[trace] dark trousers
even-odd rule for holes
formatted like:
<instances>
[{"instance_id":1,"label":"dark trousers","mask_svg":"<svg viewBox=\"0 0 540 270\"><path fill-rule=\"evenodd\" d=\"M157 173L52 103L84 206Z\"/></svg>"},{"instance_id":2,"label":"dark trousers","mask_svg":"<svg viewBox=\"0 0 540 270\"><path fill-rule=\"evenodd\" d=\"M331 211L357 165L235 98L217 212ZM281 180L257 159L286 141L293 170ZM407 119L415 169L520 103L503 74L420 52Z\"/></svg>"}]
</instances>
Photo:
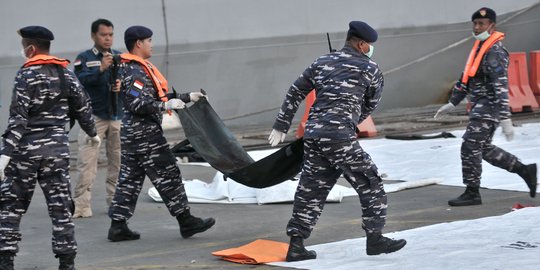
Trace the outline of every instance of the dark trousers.
<instances>
[{"instance_id":1,"label":"dark trousers","mask_svg":"<svg viewBox=\"0 0 540 270\"><path fill-rule=\"evenodd\" d=\"M114 220L127 220L133 216L139 194L143 186L143 183L146 175L148 176L160 195L169 211L172 216L177 216L184 211L189 210L187 197L182 180L180 171L175 161L175 158L167 144L143 154L130 154L122 153L121 158L121 165L119 177L112 203L109 209L109 217Z\"/></svg>"},{"instance_id":2,"label":"dark trousers","mask_svg":"<svg viewBox=\"0 0 540 270\"><path fill-rule=\"evenodd\" d=\"M498 126L496 122L471 119L462 138L464 139L461 148L462 172L463 178L463 182L466 186L475 187L480 187L480 183L482 171L482 160L484 160L495 166L506 170L510 172L519 161L517 157L492 144L492 140L495 131Z\"/></svg>"},{"instance_id":3,"label":"dark trousers","mask_svg":"<svg viewBox=\"0 0 540 270\"><path fill-rule=\"evenodd\" d=\"M358 193L362 209L362 227L368 233L381 232L386 220L387 197L383 187L382 180L378 175L377 168L369 155L361 147L358 141L335 141L320 139L305 139L304 146L304 163L300 180L295 195L292 217L287 226L287 235L294 236L309 237L322 212L327 196L339 177L343 173L344 177Z\"/></svg>"},{"instance_id":4,"label":"dark trousers","mask_svg":"<svg viewBox=\"0 0 540 270\"><path fill-rule=\"evenodd\" d=\"M21 219L29 207L37 182L43 190L49 213L53 225L52 236L52 248L54 254L68 254L77 252L77 244L74 235L74 224L71 219L74 207L70 191L69 158L56 158L32 160L25 156L18 156L14 155L11 160L6 170L6 178L2 183L0 187L0 251L9 251L15 253L19 250L18 243L21 239L20 225Z\"/></svg>"}]
</instances>

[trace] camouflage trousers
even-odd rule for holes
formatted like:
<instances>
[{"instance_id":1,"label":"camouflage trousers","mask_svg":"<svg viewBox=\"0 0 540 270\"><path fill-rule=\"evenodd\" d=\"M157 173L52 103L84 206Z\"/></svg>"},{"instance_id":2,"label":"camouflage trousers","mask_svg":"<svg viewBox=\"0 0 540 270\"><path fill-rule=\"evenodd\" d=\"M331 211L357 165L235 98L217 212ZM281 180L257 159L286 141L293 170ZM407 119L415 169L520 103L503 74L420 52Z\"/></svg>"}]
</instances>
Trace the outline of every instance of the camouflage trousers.
<instances>
[{"instance_id":1,"label":"camouflage trousers","mask_svg":"<svg viewBox=\"0 0 540 270\"><path fill-rule=\"evenodd\" d=\"M466 186L475 187L480 187L480 183L482 170L482 160L486 161L492 165L506 170L510 172L519 161L517 157L492 144L492 140L495 131L498 126L496 122L471 119L466 129L466 133L462 136L463 140L461 148L462 172L463 178L463 182Z\"/></svg>"},{"instance_id":2,"label":"camouflage trousers","mask_svg":"<svg viewBox=\"0 0 540 270\"><path fill-rule=\"evenodd\" d=\"M184 211L189 210L187 197L182 180L181 173L175 161L176 160L174 156L167 145L163 145L144 154L128 154L122 153L119 177L112 203L109 209L109 218L120 221L127 220L132 217L136 206L137 199L143 186L146 174L160 195L169 211L172 216L177 216Z\"/></svg>"},{"instance_id":3,"label":"camouflage trousers","mask_svg":"<svg viewBox=\"0 0 540 270\"><path fill-rule=\"evenodd\" d=\"M14 253L19 251L18 243L21 239L20 224L22 216L26 213L31 201L37 181L43 191L52 223L52 249L54 254L68 254L77 252L77 244L74 235L74 225L72 218L74 206L70 191L69 158L57 158L32 160L25 156L14 155L9 164L6 171L6 178L0 186L0 251L8 251Z\"/></svg>"},{"instance_id":4,"label":"camouflage trousers","mask_svg":"<svg viewBox=\"0 0 540 270\"><path fill-rule=\"evenodd\" d=\"M342 173L345 178L358 193L362 209L362 228L368 233L381 232L385 224L386 219L387 197L383 187L382 180L378 175L377 168L369 155L361 147L358 141L333 141L325 139L304 139L304 162L300 180L295 194L292 217L287 226L287 235L294 236L309 237L322 212L327 196Z\"/></svg>"}]
</instances>

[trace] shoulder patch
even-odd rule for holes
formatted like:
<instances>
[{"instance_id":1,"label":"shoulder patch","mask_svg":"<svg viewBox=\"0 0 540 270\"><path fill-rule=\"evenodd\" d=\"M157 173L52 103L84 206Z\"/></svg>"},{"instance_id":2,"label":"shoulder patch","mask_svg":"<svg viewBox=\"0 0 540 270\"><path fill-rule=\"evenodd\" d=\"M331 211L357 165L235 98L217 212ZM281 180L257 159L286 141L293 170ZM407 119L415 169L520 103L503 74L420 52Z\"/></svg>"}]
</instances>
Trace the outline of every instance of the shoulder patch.
<instances>
[{"instance_id":1,"label":"shoulder patch","mask_svg":"<svg viewBox=\"0 0 540 270\"><path fill-rule=\"evenodd\" d=\"M140 79L136 78L133 81L133 82L129 89L128 94L132 96L137 97L140 95L142 90L144 86L144 81Z\"/></svg>"},{"instance_id":2,"label":"shoulder patch","mask_svg":"<svg viewBox=\"0 0 540 270\"><path fill-rule=\"evenodd\" d=\"M138 90L142 90L142 89L144 85L144 83L137 79L135 79L132 85L134 87L138 89Z\"/></svg>"},{"instance_id":3,"label":"shoulder patch","mask_svg":"<svg viewBox=\"0 0 540 270\"><path fill-rule=\"evenodd\" d=\"M81 61L78 57L73 64L75 66L79 66L81 63Z\"/></svg>"},{"instance_id":4,"label":"shoulder patch","mask_svg":"<svg viewBox=\"0 0 540 270\"><path fill-rule=\"evenodd\" d=\"M101 61L90 61L86 63L86 66L89 67L94 67L99 66L101 65Z\"/></svg>"}]
</instances>

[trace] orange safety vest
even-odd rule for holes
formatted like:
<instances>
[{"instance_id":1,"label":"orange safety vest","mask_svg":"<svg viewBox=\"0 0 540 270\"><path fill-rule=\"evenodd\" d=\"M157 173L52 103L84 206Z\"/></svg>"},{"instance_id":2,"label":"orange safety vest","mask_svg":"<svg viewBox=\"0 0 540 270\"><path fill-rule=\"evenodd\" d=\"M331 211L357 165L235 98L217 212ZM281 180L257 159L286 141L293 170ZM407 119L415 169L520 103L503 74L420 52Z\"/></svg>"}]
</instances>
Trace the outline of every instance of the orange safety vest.
<instances>
[{"instance_id":1,"label":"orange safety vest","mask_svg":"<svg viewBox=\"0 0 540 270\"><path fill-rule=\"evenodd\" d=\"M143 67L145 72L152 80L154 87L156 90L161 101L165 102L168 101L166 94L168 91L168 83L164 76L160 73L158 69L151 64L150 62L145 60L138 56L130 53L121 53L122 62L126 63L132 61L139 63Z\"/></svg>"},{"instance_id":2,"label":"orange safety vest","mask_svg":"<svg viewBox=\"0 0 540 270\"><path fill-rule=\"evenodd\" d=\"M65 69L70 62L69 60L65 59L58 58L50 55L39 54L27 60L23 66L24 67L32 66L36 65L53 64L57 64L63 67Z\"/></svg>"},{"instance_id":3,"label":"orange safety vest","mask_svg":"<svg viewBox=\"0 0 540 270\"><path fill-rule=\"evenodd\" d=\"M470 53L465 67L461 81L463 84L467 84L469 79L470 78L475 76L482 60L486 52L497 42L504 39L505 35L504 33L495 31L490 36L487 40L485 40L479 51L478 49L479 45L482 41L476 40L472 49Z\"/></svg>"}]
</instances>

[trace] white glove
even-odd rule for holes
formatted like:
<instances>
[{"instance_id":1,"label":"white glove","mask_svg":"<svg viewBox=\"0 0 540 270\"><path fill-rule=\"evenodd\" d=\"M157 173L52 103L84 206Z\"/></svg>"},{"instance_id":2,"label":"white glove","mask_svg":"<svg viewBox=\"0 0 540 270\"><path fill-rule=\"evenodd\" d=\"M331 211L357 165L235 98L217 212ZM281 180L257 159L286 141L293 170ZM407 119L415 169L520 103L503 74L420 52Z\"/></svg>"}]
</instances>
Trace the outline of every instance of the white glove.
<instances>
[{"instance_id":1,"label":"white glove","mask_svg":"<svg viewBox=\"0 0 540 270\"><path fill-rule=\"evenodd\" d=\"M192 92L190 93L189 94L189 95L191 102L197 102L201 97L206 96L203 93L199 92Z\"/></svg>"},{"instance_id":2,"label":"white glove","mask_svg":"<svg viewBox=\"0 0 540 270\"><path fill-rule=\"evenodd\" d=\"M447 103L439 108L439 109L434 116L434 119L440 119L442 116L443 115L447 114L455 108L455 106L451 103Z\"/></svg>"},{"instance_id":3,"label":"white glove","mask_svg":"<svg viewBox=\"0 0 540 270\"><path fill-rule=\"evenodd\" d=\"M164 105L166 110L170 110L181 109L185 108L185 104L182 100L175 98L168 100Z\"/></svg>"},{"instance_id":4,"label":"white glove","mask_svg":"<svg viewBox=\"0 0 540 270\"><path fill-rule=\"evenodd\" d=\"M0 181L3 181L5 178L5 169L9 163L11 158L10 157L5 155L1 155L0 158Z\"/></svg>"},{"instance_id":5,"label":"white glove","mask_svg":"<svg viewBox=\"0 0 540 270\"><path fill-rule=\"evenodd\" d=\"M269 144L273 147L277 145L281 142L283 142L286 136L286 134L277 130L273 129L270 134L268 138Z\"/></svg>"},{"instance_id":6,"label":"white glove","mask_svg":"<svg viewBox=\"0 0 540 270\"><path fill-rule=\"evenodd\" d=\"M91 146L94 147L99 147L101 142L101 139L97 135L93 137L87 136L86 140L86 144Z\"/></svg>"},{"instance_id":7,"label":"white glove","mask_svg":"<svg viewBox=\"0 0 540 270\"><path fill-rule=\"evenodd\" d=\"M511 119L505 119L499 122L502 128L502 132L505 136L507 141L509 141L513 140L514 134L514 130Z\"/></svg>"}]
</instances>

